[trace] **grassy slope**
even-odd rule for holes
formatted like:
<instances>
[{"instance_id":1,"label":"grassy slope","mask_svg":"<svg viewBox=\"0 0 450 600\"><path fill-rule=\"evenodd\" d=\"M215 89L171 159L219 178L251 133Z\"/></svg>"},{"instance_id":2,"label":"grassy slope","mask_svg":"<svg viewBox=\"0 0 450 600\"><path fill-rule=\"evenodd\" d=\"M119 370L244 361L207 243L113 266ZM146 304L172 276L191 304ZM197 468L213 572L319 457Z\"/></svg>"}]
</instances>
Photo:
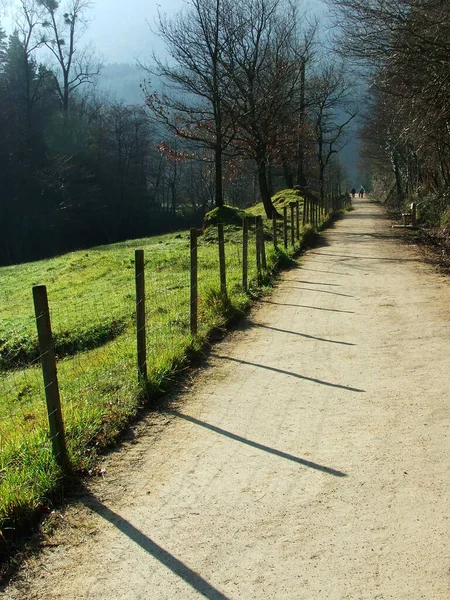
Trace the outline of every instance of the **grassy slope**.
<instances>
[{"instance_id":1,"label":"grassy slope","mask_svg":"<svg viewBox=\"0 0 450 600\"><path fill-rule=\"evenodd\" d=\"M49 504L60 487L61 477L51 452L41 372L36 353L37 345L32 303L31 286L37 284L47 284L52 322L58 357L58 373L69 454L75 470L81 472L91 470L99 451L115 440L127 421L134 416L144 401L144 394L137 381L135 332L134 327L134 249L145 249L146 281L147 354L150 396L168 388L175 374L187 366L187 356L200 348L213 328L223 326L229 317L245 310L251 302L251 295L244 294L241 287L241 230L232 224L225 229L228 292L231 305L224 306L219 291L217 236L215 228L208 229L199 239L199 336L193 340L189 332L189 232L126 242L73 253L47 260L0 269L0 555L2 530L22 523ZM251 291L257 290L254 230L252 224L249 239L249 275ZM269 241L267 245L268 272L263 279L264 284L269 283L272 269L295 250L275 253ZM274 200L278 210L299 196L290 190L275 195ZM250 216L263 215L263 205L257 205L247 212ZM302 234L300 245L311 239L312 231L309 226ZM265 221L266 239L270 238L272 224Z\"/></svg>"},{"instance_id":2,"label":"grassy slope","mask_svg":"<svg viewBox=\"0 0 450 600\"><path fill-rule=\"evenodd\" d=\"M142 402L142 394L136 379L134 321L134 248L144 248L146 252L146 305L148 325L148 358L150 391L164 391L174 373L186 364L186 353L199 348L213 327L223 325L228 317L219 296L218 256L215 234L208 232L200 238L199 257L199 337L193 341L189 333L189 234L183 233L138 240L72 253L52 259L0 269L0 339L3 345L0 377L0 528L33 513L39 505L46 505L59 484L60 476L54 462L48 437L44 393L38 360L29 367L12 369L15 360L28 360L37 346L31 294L31 285L47 284L53 329L56 339L65 342L59 349L58 373L69 451L75 470L88 470L98 451L114 439ZM231 226L226 232L227 280L230 299L235 310L245 310L251 300L241 290L241 233ZM254 244L250 242L249 277L254 280L256 276ZM268 253L270 267L274 266L276 259L274 251Z\"/></svg>"}]
</instances>

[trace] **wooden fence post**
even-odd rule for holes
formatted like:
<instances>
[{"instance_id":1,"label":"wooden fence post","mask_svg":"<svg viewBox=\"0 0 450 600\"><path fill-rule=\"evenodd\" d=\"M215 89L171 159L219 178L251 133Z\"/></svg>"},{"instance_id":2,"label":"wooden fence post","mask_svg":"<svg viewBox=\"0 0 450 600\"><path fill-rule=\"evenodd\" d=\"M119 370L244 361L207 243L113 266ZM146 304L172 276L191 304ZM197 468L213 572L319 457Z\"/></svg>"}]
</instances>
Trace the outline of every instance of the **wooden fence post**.
<instances>
[{"instance_id":1,"label":"wooden fence post","mask_svg":"<svg viewBox=\"0 0 450 600\"><path fill-rule=\"evenodd\" d=\"M265 250L264 231L263 219L260 215L257 219L258 223L259 239L261 258L261 265L263 270L267 270L266 254Z\"/></svg>"},{"instance_id":2,"label":"wooden fence post","mask_svg":"<svg viewBox=\"0 0 450 600\"><path fill-rule=\"evenodd\" d=\"M248 220L244 216L243 221L243 227L242 250L242 285L244 292L248 292Z\"/></svg>"},{"instance_id":3,"label":"wooden fence post","mask_svg":"<svg viewBox=\"0 0 450 600\"><path fill-rule=\"evenodd\" d=\"M295 227L294 214L295 202L290 202L290 215L291 235L291 246L294 247L295 243Z\"/></svg>"},{"instance_id":4,"label":"wooden fence post","mask_svg":"<svg viewBox=\"0 0 450 600\"><path fill-rule=\"evenodd\" d=\"M272 216L272 220L273 238L273 244L275 249L277 249L278 244L277 237L277 220L275 212L274 212Z\"/></svg>"},{"instance_id":5,"label":"wooden fence post","mask_svg":"<svg viewBox=\"0 0 450 600\"><path fill-rule=\"evenodd\" d=\"M135 274L136 296L136 321L137 343L137 351L138 373L139 378L146 382L147 380L147 368L146 345L146 329L145 306L145 280L144 257L144 250L138 248L135 252Z\"/></svg>"},{"instance_id":6,"label":"wooden fence post","mask_svg":"<svg viewBox=\"0 0 450 600\"><path fill-rule=\"evenodd\" d=\"M297 200L296 203L296 233L297 241L301 240L300 239L300 226L299 207L299 200Z\"/></svg>"},{"instance_id":7,"label":"wooden fence post","mask_svg":"<svg viewBox=\"0 0 450 600\"><path fill-rule=\"evenodd\" d=\"M190 231L190 331L192 336L197 335L198 327L198 264L197 241L197 228L191 228Z\"/></svg>"},{"instance_id":8,"label":"wooden fence post","mask_svg":"<svg viewBox=\"0 0 450 600\"><path fill-rule=\"evenodd\" d=\"M225 246L224 237L224 227L222 223L218 223L218 233L219 255L220 283L220 288L222 296L225 298L227 297L226 276Z\"/></svg>"},{"instance_id":9,"label":"wooden fence post","mask_svg":"<svg viewBox=\"0 0 450 600\"><path fill-rule=\"evenodd\" d=\"M38 336L40 356L42 368L50 433L53 454L56 462L63 472L70 472L70 465L66 445L64 427L62 415L56 364L46 286L42 285L32 287Z\"/></svg>"},{"instance_id":10,"label":"wooden fence post","mask_svg":"<svg viewBox=\"0 0 450 600\"><path fill-rule=\"evenodd\" d=\"M283 236L284 248L287 249L288 245L288 241L287 222L287 208L285 205L283 208Z\"/></svg>"},{"instance_id":11,"label":"wooden fence post","mask_svg":"<svg viewBox=\"0 0 450 600\"><path fill-rule=\"evenodd\" d=\"M258 282L260 282L261 276L261 251L259 231L259 226L258 217L256 217L255 220L255 236L256 256L256 260L257 276Z\"/></svg>"}]
</instances>

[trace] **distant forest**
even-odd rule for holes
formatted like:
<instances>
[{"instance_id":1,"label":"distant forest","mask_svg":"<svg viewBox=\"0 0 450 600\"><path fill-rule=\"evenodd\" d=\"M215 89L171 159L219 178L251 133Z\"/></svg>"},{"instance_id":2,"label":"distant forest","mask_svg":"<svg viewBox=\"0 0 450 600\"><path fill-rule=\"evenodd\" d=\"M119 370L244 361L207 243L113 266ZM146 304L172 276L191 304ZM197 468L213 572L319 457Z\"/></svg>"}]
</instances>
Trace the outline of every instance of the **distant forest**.
<instances>
[{"instance_id":1,"label":"distant forest","mask_svg":"<svg viewBox=\"0 0 450 600\"><path fill-rule=\"evenodd\" d=\"M263 200L268 217L271 213L270 195L282 187L307 186L321 196L340 193L347 174L338 157L357 112L344 60L325 61L317 51L318 24L283 0L238 0L231 8L226 0L190 0L182 14L160 20L159 33L166 43L169 61L156 61L145 70L123 65L101 65L93 49L78 42L87 25L89 0L22 0L14 33L8 37L0 27L0 211L1 224L0 264L7 265L42 258L76 249L164 232L201 224L205 212L224 203L242 207Z\"/></svg>"}]
</instances>

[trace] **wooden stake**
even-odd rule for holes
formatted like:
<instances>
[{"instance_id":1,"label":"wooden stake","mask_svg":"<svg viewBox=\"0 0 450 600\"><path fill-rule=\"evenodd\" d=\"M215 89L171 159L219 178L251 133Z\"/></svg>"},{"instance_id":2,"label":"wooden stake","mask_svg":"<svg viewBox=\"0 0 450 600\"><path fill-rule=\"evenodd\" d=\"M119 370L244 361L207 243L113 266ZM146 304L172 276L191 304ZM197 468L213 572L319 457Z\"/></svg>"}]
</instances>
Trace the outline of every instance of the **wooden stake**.
<instances>
[{"instance_id":1,"label":"wooden stake","mask_svg":"<svg viewBox=\"0 0 450 600\"><path fill-rule=\"evenodd\" d=\"M290 215L291 235L291 246L293 247L295 244L295 227L294 214L295 202L290 202Z\"/></svg>"},{"instance_id":2,"label":"wooden stake","mask_svg":"<svg viewBox=\"0 0 450 600\"><path fill-rule=\"evenodd\" d=\"M198 262L197 239L197 229L191 227L190 232L190 331L192 336L197 335L198 325Z\"/></svg>"},{"instance_id":3,"label":"wooden stake","mask_svg":"<svg viewBox=\"0 0 450 600\"><path fill-rule=\"evenodd\" d=\"M32 287L40 354L43 376L50 433L53 455L61 470L66 473L70 471L70 465L67 453L58 381L56 361L54 349L46 286L41 285Z\"/></svg>"},{"instance_id":4,"label":"wooden stake","mask_svg":"<svg viewBox=\"0 0 450 600\"><path fill-rule=\"evenodd\" d=\"M273 238L273 244L275 249L277 249L278 244L277 239L277 219L275 214L273 214L272 217Z\"/></svg>"},{"instance_id":5,"label":"wooden stake","mask_svg":"<svg viewBox=\"0 0 450 600\"><path fill-rule=\"evenodd\" d=\"M261 257L261 265L263 270L267 270L266 254L265 249L264 232L263 219L261 216L257 217L258 221L259 238Z\"/></svg>"},{"instance_id":6,"label":"wooden stake","mask_svg":"<svg viewBox=\"0 0 450 600\"><path fill-rule=\"evenodd\" d=\"M226 269L225 250L224 233L224 229L223 224L219 223L218 226L218 232L219 254L220 283L221 293L225 299L227 297L226 276Z\"/></svg>"},{"instance_id":7,"label":"wooden stake","mask_svg":"<svg viewBox=\"0 0 450 600\"><path fill-rule=\"evenodd\" d=\"M147 380L147 368L146 345L146 329L145 306L145 280L144 257L144 250L138 248L135 252L135 273L136 295L136 318L137 348L138 375L145 383Z\"/></svg>"},{"instance_id":8,"label":"wooden stake","mask_svg":"<svg viewBox=\"0 0 450 600\"><path fill-rule=\"evenodd\" d=\"M256 217L255 220L255 234L256 256L256 260L257 274L258 282L260 281L261 277L261 249L259 231L259 224L258 217Z\"/></svg>"},{"instance_id":9,"label":"wooden stake","mask_svg":"<svg viewBox=\"0 0 450 600\"><path fill-rule=\"evenodd\" d=\"M244 216L242 227L243 232L242 245L242 285L244 292L248 292L248 221Z\"/></svg>"}]
</instances>

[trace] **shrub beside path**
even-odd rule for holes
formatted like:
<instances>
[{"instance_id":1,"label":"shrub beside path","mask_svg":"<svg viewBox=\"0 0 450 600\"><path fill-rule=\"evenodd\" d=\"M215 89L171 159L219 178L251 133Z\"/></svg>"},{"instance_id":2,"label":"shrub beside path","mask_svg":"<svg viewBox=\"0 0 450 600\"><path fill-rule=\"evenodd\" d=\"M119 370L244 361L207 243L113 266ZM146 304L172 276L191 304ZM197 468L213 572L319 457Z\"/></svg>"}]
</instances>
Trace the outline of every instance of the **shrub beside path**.
<instances>
[{"instance_id":1,"label":"shrub beside path","mask_svg":"<svg viewBox=\"0 0 450 600\"><path fill-rule=\"evenodd\" d=\"M53 513L46 525L58 524L45 540L41 553L24 566L17 581L2 591L6 599L193 599L384 599L447 599L450 595L450 511L448 490L450 486L450 282L423 263L415 249L405 246L393 234L381 208L364 200L355 202L356 209L325 234L325 244L302 257L300 266L283 274L274 292L260 303L240 329L215 346L206 366L188 389L167 408L146 417L121 449L104 458L104 477L88 481L89 488L64 511Z\"/></svg>"}]
</instances>

